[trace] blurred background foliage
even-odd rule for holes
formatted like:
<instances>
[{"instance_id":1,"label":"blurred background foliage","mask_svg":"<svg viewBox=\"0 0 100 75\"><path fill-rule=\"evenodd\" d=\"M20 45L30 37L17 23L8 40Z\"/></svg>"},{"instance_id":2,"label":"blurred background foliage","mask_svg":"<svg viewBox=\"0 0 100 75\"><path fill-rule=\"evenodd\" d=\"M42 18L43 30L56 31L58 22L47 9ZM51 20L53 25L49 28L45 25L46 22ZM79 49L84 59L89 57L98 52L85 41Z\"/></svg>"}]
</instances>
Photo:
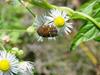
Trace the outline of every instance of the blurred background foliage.
<instances>
[{"instance_id":1,"label":"blurred background foliage","mask_svg":"<svg viewBox=\"0 0 100 75\"><path fill-rule=\"evenodd\" d=\"M36 69L35 74L36 75L96 75L96 69L94 66L82 50L85 47L81 47L79 46L76 51L74 51L71 53L68 52L70 48L71 42L74 37L79 29L82 25L83 24L81 21L77 20L73 21L73 24L74 28L72 33L68 36L61 37L57 37L57 40L44 40L44 42L38 42L35 37L34 34L35 33L29 33L26 31L29 26L31 26L34 20L34 17L17 1L19 0L0 0L0 38L1 44L5 46L6 49L10 49L13 47L17 47L23 50L24 50L25 54L21 59L33 61ZM75 10L83 11L85 6L95 1L93 0L48 0L50 4L51 3L60 6L67 6ZM85 45L87 48L95 53L97 58L99 58L100 54L100 44L97 42L92 41L88 41ZM39 15L43 13L46 10L38 8L34 6L33 6L26 2L26 6L30 8L32 11L33 12ZM94 12L92 13L87 11L91 9L89 8L90 9L86 10L87 13L91 13L91 16L93 16ZM100 12L100 8L95 10L97 11L98 14ZM100 14L99 14L95 16L98 16L100 19ZM94 7L95 9L98 5L95 7Z\"/></svg>"}]
</instances>

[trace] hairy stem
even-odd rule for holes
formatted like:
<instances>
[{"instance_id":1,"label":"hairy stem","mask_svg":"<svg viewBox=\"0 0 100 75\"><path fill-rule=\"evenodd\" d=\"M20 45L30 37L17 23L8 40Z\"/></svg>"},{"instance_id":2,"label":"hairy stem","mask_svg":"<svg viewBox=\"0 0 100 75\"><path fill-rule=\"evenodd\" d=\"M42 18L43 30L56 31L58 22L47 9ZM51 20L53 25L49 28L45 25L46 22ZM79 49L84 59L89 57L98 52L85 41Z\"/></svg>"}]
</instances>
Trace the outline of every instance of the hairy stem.
<instances>
[{"instance_id":1,"label":"hairy stem","mask_svg":"<svg viewBox=\"0 0 100 75\"><path fill-rule=\"evenodd\" d=\"M85 18L86 18L93 23L94 23L95 26L96 24L96 28L97 26L100 30L100 23L99 23L94 19L90 16L81 12L75 11L74 13L84 17Z\"/></svg>"},{"instance_id":2,"label":"hairy stem","mask_svg":"<svg viewBox=\"0 0 100 75\"><path fill-rule=\"evenodd\" d=\"M60 9L66 11L69 15L70 16L74 15L73 16L76 14L81 16L87 19L93 23L94 23L94 25L100 29L100 23L98 23L95 19L88 15L78 11L74 11L74 10L68 7L59 7L51 4L46 1L44 2L38 3L38 1L31 0L31 3L36 6L47 9L55 9L53 8Z\"/></svg>"}]
</instances>

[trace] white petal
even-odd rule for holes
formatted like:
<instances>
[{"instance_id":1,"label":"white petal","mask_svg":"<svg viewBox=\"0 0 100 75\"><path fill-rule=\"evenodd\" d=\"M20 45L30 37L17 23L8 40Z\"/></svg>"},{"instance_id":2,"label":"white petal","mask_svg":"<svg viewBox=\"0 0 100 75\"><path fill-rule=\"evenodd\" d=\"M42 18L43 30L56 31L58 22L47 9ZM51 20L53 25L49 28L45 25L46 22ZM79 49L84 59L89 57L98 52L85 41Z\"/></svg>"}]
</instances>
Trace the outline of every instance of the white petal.
<instances>
[{"instance_id":1,"label":"white petal","mask_svg":"<svg viewBox=\"0 0 100 75\"><path fill-rule=\"evenodd\" d=\"M15 60L15 56L9 53L7 53L7 57L5 57L11 61Z\"/></svg>"},{"instance_id":2,"label":"white petal","mask_svg":"<svg viewBox=\"0 0 100 75\"><path fill-rule=\"evenodd\" d=\"M3 72L0 71L0 75L3 75Z\"/></svg>"},{"instance_id":3,"label":"white petal","mask_svg":"<svg viewBox=\"0 0 100 75\"><path fill-rule=\"evenodd\" d=\"M15 60L10 61L12 66L13 64L15 66L16 64L17 66L19 61L17 59Z\"/></svg>"},{"instance_id":4,"label":"white petal","mask_svg":"<svg viewBox=\"0 0 100 75\"><path fill-rule=\"evenodd\" d=\"M60 14L64 17L68 16L67 15L66 13L62 11L62 14Z\"/></svg>"},{"instance_id":5,"label":"white petal","mask_svg":"<svg viewBox=\"0 0 100 75\"><path fill-rule=\"evenodd\" d=\"M50 16L54 18L56 18L55 14L51 13L49 13Z\"/></svg>"},{"instance_id":6,"label":"white petal","mask_svg":"<svg viewBox=\"0 0 100 75\"><path fill-rule=\"evenodd\" d=\"M73 28L72 23L67 23L67 25L66 26L70 28Z\"/></svg>"},{"instance_id":7,"label":"white petal","mask_svg":"<svg viewBox=\"0 0 100 75\"><path fill-rule=\"evenodd\" d=\"M64 31L68 36L69 34L65 29Z\"/></svg>"},{"instance_id":8,"label":"white petal","mask_svg":"<svg viewBox=\"0 0 100 75\"><path fill-rule=\"evenodd\" d=\"M55 20L51 17L47 16L46 18L50 21L51 21Z\"/></svg>"},{"instance_id":9,"label":"white petal","mask_svg":"<svg viewBox=\"0 0 100 75\"><path fill-rule=\"evenodd\" d=\"M65 30L69 32L71 32L71 30L69 28L65 27Z\"/></svg>"},{"instance_id":10,"label":"white petal","mask_svg":"<svg viewBox=\"0 0 100 75\"><path fill-rule=\"evenodd\" d=\"M43 42L43 38L40 36L38 39L38 41Z\"/></svg>"},{"instance_id":11,"label":"white petal","mask_svg":"<svg viewBox=\"0 0 100 75\"><path fill-rule=\"evenodd\" d=\"M11 71L16 74L18 73L18 68L13 68L15 67L11 68Z\"/></svg>"},{"instance_id":12,"label":"white petal","mask_svg":"<svg viewBox=\"0 0 100 75\"><path fill-rule=\"evenodd\" d=\"M14 75L11 71L10 74L10 75Z\"/></svg>"},{"instance_id":13,"label":"white petal","mask_svg":"<svg viewBox=\"0 0 100 75\"><path fill-rule=\"evenodd\" d=\"M5 51L1 51L1 53L0 57L2 58L6 58L6 56L7 52Z\"/></svg>"},{"instance_id":14,"label":"white petal","mask_svg":"<svg viewBox=\"0 0 100 75\"><path fill-rule=\"evenodd\" d=\"M69 20L69 18L64 18L65 20L65 22Z\"/></svg>"},{"instance_id":15,"label":"white petal","mask_svg":"<svg viewBox=\"0 0 100 75\"><path fill-rule=\"evenodd\" d=\"M10 73L8 72L6 72L2 75L10 75Z\"/></svg>"}]
</instances>

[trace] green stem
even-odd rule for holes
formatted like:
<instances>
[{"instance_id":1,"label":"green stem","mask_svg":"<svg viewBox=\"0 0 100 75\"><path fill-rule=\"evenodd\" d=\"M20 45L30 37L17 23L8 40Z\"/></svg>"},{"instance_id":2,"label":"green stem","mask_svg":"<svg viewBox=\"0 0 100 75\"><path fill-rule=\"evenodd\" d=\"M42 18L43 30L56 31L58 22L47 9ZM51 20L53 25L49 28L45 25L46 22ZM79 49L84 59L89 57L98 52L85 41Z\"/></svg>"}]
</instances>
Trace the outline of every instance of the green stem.
<instances>
[{"instance_id":1,"label":"green stem","mask_svg":"<svg viewBox=\"0 0 100 75\"><path fill-rule=\"evenodd\" d=\"M5 52L6 50L2 43L0 43L0 46Z\"/></svg>"},{"instance_id":2,"label":"green stem","mask_svg":"<svg viewBox=\"0 0 100 75\"><path fill-rule=\"evenodd\" d=\"M11 32L9 31L16 32L25 32L27 31L23 29L23 30L11 29L12 30L8 29L0 29L0 32Z\"/></svg>"},{"instance_id":3,"label":"green stem","mask_svg":"<svg viewBox=\"0 0 100 75\"><path fill-rule=\"evenodd\" d=\"M53 5L48 3L47 0L42 1L44 2L40 2L37 0L38 1L32 0L29 1L29 2L34 5L38 7L44 8L47 9L51 9L57 7Z\"/></svg>"},{"instance_id":4,"label":"green stem","mask_svg":"<svg viewBox=\"0 0 100 75\"><path fill-rule=\"evenodd\" d=\"M94 19L90 16L81 12L75 11L70 8L66 7L61 7L57 9L61 9L67 12L67 14L68 12L70 16L74 16L74 14L80 15L81 16L87 19L93 23L94 23L95 26L96 24L96 28L97 26L100 30L100 23L99 23ZM57 7L56 6L56 8L57 8Z\"/></svg>"},{"instance_id":5,"label":"green stem","mask_svg":"<svg viewBox=\"0 0 100 75\"><path fill-rule=\"evenodd\" d=\"M94 25L100 29L100 23L99 23L94 19L90 16L81 12L75 11L72 9L68 7L60 7L50 4L46 1L44 2L38 3L38 1L33 1L35 0L31 1L32 4L37 6L40 7L48 9L54 9L54 8L63 10L67 12L69 16L74 16L76 14L81 16L87 19L93 23L94 23Z\"/></svg>"},{"instance_id":6,"label":"green stem","mask_svg":"<svg viewBox=\"0 0 100 75\"><path fill-rule=\"evenodd\" d=\"M100 30L100 24L94 19L90 16L81 12L75 11L74 14L77 14L84 17L85 18L86 18L92 22L92 24L93 22L95 26L96 25Z\"/></svg>"},{"instance_id":7,"label":"green stem","mask_svg":"<svg viewBox=\"0 0 100 75\"><path fill-rule=\"evenodd\" d=\"M98 23L95 19L90 16L86 14L81 12L75 11L68 7L55 7L62 10L63 10L67 12L69 16L74 16L76 14L81 16L87 19L93 23L94 25L100 29L100 23Z\"/></svg>"},{"instance_id":8,"label":"green stem","mask_svg":"<svg viewBox=\"0 0 100 75\"><path fill-rule=\"evenodd\" d=\"M18 0L27 10L31 13L33 17L37 16L26 6L25 5L21 0Z\"/></svg>"},{"instance_id":9,"label":"green stem","mask_svg":"<svg viewBox=\"0 0 100 75\"><path fill-rule=\"evenodd\" d=\"M72 16L73 15L75 11L68 7L54 7L56 8L64 11L70 16Z\"/></svg>"}]
</instances>

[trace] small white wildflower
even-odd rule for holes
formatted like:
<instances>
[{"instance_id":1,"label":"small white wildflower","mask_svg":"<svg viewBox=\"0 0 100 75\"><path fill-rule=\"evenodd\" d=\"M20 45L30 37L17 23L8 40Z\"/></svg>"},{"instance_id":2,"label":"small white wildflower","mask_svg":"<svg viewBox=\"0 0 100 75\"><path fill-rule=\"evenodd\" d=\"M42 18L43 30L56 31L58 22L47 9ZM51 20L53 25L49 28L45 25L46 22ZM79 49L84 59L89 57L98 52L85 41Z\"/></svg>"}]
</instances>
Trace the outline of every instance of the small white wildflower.
<instances>
[{"instance_id":1,"label":"small white wildflower","mask_svg":"<svg viewBox=\"0 0 100 75\"><path fill-rule=\"evenodd\" d=\"M5 51L0 51L0 75L13 75L18 73L18 66L19 62L17 58L12 54L8 53Z\"/></svg>"},{"instance_id":2,"label":"small white wildflower","mask_svg":"<svg viewBox=\"0 0 100 75\"><path fill-rule=\"evenodd\" d=\"M67 21L71 18L66 14L67 13L61 10L53 9L54 10L50 10L49 14L50 15L45 17L49 20L49 25L51 25L52 27L52 25L56 27L58 31L58 33L62 34L63 32L67 34L67 36L70 32L71 34L71 29L73 28L72 25L73 24Z\"/></svg>"},{"instance_id":3,"label":"small white wildflower","mask_svg":"<svg viewBox=\"0 0 100 75\"><path fill-rule=\"evenodd\" d=\"M19 74L17 75L33 75L33 70L34 68L32 64L28 61L22 61L24 62L20 62L19 67Z\"/></svg>"}]
</instances>

